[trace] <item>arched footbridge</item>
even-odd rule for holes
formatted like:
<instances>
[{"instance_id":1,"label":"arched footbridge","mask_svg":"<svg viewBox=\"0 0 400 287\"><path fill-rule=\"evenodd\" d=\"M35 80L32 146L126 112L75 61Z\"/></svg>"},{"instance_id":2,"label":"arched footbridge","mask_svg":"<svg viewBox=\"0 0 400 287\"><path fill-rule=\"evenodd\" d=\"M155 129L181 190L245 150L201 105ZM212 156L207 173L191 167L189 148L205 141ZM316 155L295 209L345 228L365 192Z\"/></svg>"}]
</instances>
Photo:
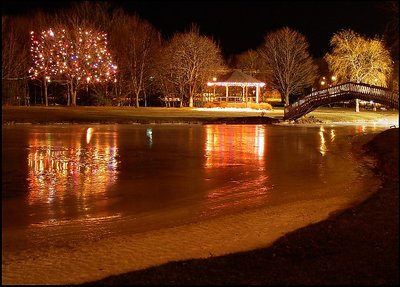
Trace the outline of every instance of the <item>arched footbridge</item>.
<instances>
[{"instance_id":1,"label":"arched footbridge","mask_svg":"<svg viewBox=\"0 0 400 287\"><path fill-rule=\"evenodd\" d=\"M360 83L349 82L313 92L312 93L285 107L283 120L295 120L321 106L333 103L357 99L368 101L373 101L391 108L399 109L399 94L386 88Z\"/></svg>"}]
</instances>

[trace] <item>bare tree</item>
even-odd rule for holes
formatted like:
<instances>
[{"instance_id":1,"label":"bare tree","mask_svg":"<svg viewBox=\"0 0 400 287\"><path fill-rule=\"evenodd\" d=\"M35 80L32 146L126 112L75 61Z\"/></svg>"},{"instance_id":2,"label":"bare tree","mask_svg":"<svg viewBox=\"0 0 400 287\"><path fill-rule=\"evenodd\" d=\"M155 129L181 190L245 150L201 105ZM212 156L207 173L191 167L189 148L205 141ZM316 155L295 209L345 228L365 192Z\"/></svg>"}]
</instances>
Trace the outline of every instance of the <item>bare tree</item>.
<instances>
[{"instance_id":1,"label":"bare tree","mask_svg":"<svg viewBox=\"0 0 400 287\"><path fill-rule=\"evenodd\" d=\"M2 92L3 102L14 102L17 98L21 99L23 94L26 96L27 90L29 59L29 21L26 17L20 16L8 16L2 15Z\"/></svg>"},{"instance_id":2,"label":"bare tree","mask_svg":"<svg viewBox=\"0 0 400 287\"><path fill-rule=\"evenodd\" d=\"M317 68L314 64L308 52L309 45L306 39L302 34L287 27L285 27L266 35L264 43L258 50L266 66L272 73L272 86L278 90L282 96L286 106L289 105L289 95L301 94L305 88L310 87L316 78Z\"/></svg>"},{"instance_id":3,"label":"bare tree","mask_svg":"<svg viewBox=\"0 0 400 287\"><path fill-rule=\"evenodd\" d=\"M31 31L35 29L40 29L53 23L52 17L47 13L38 10L29 15L7 17L6 15L3 19L3 34L2 49L3 55L2 59L3 67L3 78L10 83L12 81L14 85L19 87L18 97L21 98L21 92L25 93L26 104L29 104L29 91L28 82L30 81L28 73L29 69L32 65L30 49L31 41L30 42ZM48 105L47 94L47 83L44 76L39 78L42 88L44 94L45 104ZM9 85L5 85L2 87L6 87ZM7 40L4 36L9 38Z\"/></svg>"},{"instance_id":4,"label":"bare tree","mask_svg":"<svg viewBox=\"0 0 400 287\"><path fill-rule=\"evenodd\" d=\"M19 34L18 27L17 23L20 22L21 18L6 16L2 15L2 78L3 80L7 79L8 80L20 78L25 76L26 70L24 70L25 62L20 60L22 55L28 56L24 49L24 45L23 41L24 39L23 35Z\"/></svg>"},{"instance_id":5,"label":"bare tree","mask_svg":"<svg viewBox=\"0 0 400 287\"><path fill-rule=\"evenodd\" d=\"M385 43L387 47L391 53L392 58L394 62L394 67L390 83L389 81L389 86L393 89L398 91L399 85L399 5L398 1L383 1L380 5L382 11L385 15L388 20L385 31L384 36Z\"/></svg>"},{"instance_id":6,"label":"bare tree","mask_svg":"<svg viewBox=\"0 0 400 287\"><path fill-rule=\"evenodd\" d=\"M272 71L266 66L264 61L260 54L258 50L248 50L240 54L235 57L235 67L242 70L243 72L252 76L259 80L267 83L267 85L263 87L263 91L271 90L269 83L272 82Z\"/></svg>"},{"instance_id":7,"label":"bare tree","mask_svg":"<svg viewBox=\"0 0 400 287\"><path fill-rule=\"evenodd\" d=\"M194 96L203 90L206 83L215 72L223 67L223 60L220 49L216 43L211 39L205 36L200 35L198 28L192 26L189 32L183 33L176 33L167 44L162 53L163 73L168 82L174 86L176 90L184 100L188 99L189 107L193 107Z\"/></svg>"},{"instance_id":8,"label":"bare tree","mask_svg":"<svg viewBox=\"0 0 400 287\"><path fill-rule=\"evenodd\" d=\"M72 6L68 9L63 10L58 14L57 18L59 18L63 24L70 28L74 28L78 27L85 28L91 27L96 29L102 31L109 33L110 27L114 24L111 18L112 12L112 3L105 1L82 1L80 2L73 2Z\"/></svg>"},{"instance_id":9,"label":"bare tree","mask_svg":"<svg viewBox=\"0 0 400 287\"><path fill-rule=\"evenodd\" d=\"M262 66L262 62L260 58L260 54L257 51L253 50L248 50L236 56L236 68L240 69L244 72L252 76L257 76L255 75L259 74L263 67Z\"/></svg>"},{"instance_id":10,"label":"bare tree","mask_svg":"<svg viewBox=\"0 0 400 287\"><path fill-rule=\"evenodd\" d=\"M120 11L119 14L111 33L111 40L118 64L122 75L121 84L124 84L124 88L128 93L134 97L135 106L139 108L139 96L145 93L146 84L151 75L150 71L154 62L154 58L157 50L160 46L161 36L159 32L148 22L139 18L137 15L127 15Z\"/></svg>"},{"instance_id":11,"label":"bare tree","mask_svg":"<svg viewBox=\"0 0 400 287\"><path fill-rule=\"evenodd\" d=\"M392 52L392 55L398 58L399 38L399 5L398 1L386 1L382 3L382 11L387 15L388 21L385 30L385 38L388 49Z\"/></svg>"},{"instance_id":12,"label":"bare tree","mask_svg":"<svg viewBox=\"0 0 400 287\"><path fill-rule=\"evenodd\" d=\"M386 87L388 86L388 79L393 70L391 57L389 51L386 49L383 41L377 38L373 39L368 39L351 30L344 30L334 34L330 41L332 48L332 52L325 55L329 68L337 78L339 82L352 81L359 83L364 83ZM358 99L356 102L356 111L359 111Z\"/></svg>"}]
</instances>

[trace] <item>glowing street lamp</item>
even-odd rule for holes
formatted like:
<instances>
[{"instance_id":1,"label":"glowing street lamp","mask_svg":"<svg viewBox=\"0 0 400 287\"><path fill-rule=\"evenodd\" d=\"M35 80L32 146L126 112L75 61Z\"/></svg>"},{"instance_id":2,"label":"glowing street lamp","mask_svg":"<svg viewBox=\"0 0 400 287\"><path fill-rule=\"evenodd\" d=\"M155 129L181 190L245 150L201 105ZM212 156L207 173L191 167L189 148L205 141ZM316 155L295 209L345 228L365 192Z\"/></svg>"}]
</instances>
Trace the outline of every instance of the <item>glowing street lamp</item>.
<instances>
[{"instance_id":1,"label":"glowing street lamp","mask_svg":"<svg viewBox=\"0 0 400 287\"><path fill-rule=\"evenodd\" d=\"M323 79L320 81L320 84L323 89L326 83L327 83L326 80L325 76L321 78Z\"/></svg>"}]
</instances>

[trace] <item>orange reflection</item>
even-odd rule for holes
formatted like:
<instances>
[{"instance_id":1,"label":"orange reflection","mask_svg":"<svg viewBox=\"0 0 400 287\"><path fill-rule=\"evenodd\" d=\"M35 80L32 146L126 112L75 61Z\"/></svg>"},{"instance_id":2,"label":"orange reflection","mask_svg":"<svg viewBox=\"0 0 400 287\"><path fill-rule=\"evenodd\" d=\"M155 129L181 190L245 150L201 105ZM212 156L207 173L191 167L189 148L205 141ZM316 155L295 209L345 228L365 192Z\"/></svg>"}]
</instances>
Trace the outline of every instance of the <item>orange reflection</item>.
<instances>
[{"instance_id":1,"label":"orange reflection","mask_svg":"<svg viewBox=\"0 0 400 287\"><path fill-rule=\"evenodd\" d=\"M87 144L89 144L93 133L93 128L89 128L87 129L86 140Z\"/></svg>"},{"instance_id":2,"label":"orange reflection","mask_svg":"<svg viewBox=\"0 0 400 287\"><path fill-rule=\"evenodd\" d=\"M323 126L321 126L320 129L319 133L320 137L320 149L319 147L321 155L325 156L324 155L326 154L327 148L326 142L324 134L325 130Z\"/></svg>"},{"instance_id":3,"label":"orange reflection","mask_svg":"<svg viewBox=\"0 0 400 287\"><path fill-rule=\"evenodd\" d=\"M211 168L222 167L230 165L244 164L252 161L260 162L264 159L265 153L265 128L261 125L251 126L241 125L237 126L211 125L206 127L206 144L205 148L206 154L206 159L205 168Z\"/></svg>"},{"instance_id":4,"label":"orange reflection","mask_svg":"<svg viewBox=\"0 0 400 287\"><path fill-rule=\"evenodd\" d=\"M265 161L266 153L265 142L266 128L261 125L228 125L210 125L206 127L206 134L205 149L206 153L205 168L207 180L206 181L209 186L205 204L206 208L202 213L203 216L211 216L223 212L232 208L255 206L264 203L267 195L272 187L268 185L268 176L265 172ZM221 177L227 180L220 181Z\"/></svg>"},{"instance_id":5,"label":"orange reflection","mask_svg":"<svg viewBox=\"0 0 400 287\"><path fill-rule=\"evenodd\" d=\"M357 132L360 133L365 133L366 131L366 126L364 125L359 126L357 128Z\"/></svg>"},{"instance_id":6,"label":"orange reflection","mask_svg":"<svg viewBox=\"0 0 400 287\"><path fill-rule=\"evenodd\" d=\"M113 130L106 133L96 133L94 128L88 128L82 133L57 133L53 132L37 133L31 133L29 138L28 171L29 192L28 199L29 205L40 204L49 206L50 213L57 212L64 212L62 203L67 197L75 201L74 207L82 214L89 210L90 198L105 197L106 190L116 181L118 174L118 165L117 131Z\"/></svg>"},{"instance_id":7,"label":"orange reflection","mask_svg":"<svg viewBox=\"0 0 400 287\"><path fill-rule=\"evenodd\" d=\"M333 129L332 128L330 132L331 134L331 142L333 142L335 138L335 130Z\"/></svg>"}]
</instances>

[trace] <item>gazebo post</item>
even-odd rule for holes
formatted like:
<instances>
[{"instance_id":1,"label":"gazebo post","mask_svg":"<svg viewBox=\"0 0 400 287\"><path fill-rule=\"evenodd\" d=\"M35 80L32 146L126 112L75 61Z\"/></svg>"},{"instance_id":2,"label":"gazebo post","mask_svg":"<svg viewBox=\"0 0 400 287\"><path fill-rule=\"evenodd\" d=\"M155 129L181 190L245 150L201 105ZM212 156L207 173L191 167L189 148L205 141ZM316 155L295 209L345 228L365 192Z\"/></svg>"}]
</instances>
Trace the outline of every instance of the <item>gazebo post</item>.
<instances>
[{"instance_id":1,"label":"gazebo post","mask_svg":"<svg viewBox=\"0 0 400 287\"><path fill-rule=\"evenodd\" d=\"M260 89L259 85L256 85L256 102L258 105L259 101L259 89Z\"/></svg>"},{"instance_id":2,"label":"gazebo post","mask_svg":"<svg viewBox=\"0 0 400 287\"><path fill-rule=\"evenodd\" d=\"M226 85L226 102L228 102L228 85Z\"/></svg>"}]
</instances>

